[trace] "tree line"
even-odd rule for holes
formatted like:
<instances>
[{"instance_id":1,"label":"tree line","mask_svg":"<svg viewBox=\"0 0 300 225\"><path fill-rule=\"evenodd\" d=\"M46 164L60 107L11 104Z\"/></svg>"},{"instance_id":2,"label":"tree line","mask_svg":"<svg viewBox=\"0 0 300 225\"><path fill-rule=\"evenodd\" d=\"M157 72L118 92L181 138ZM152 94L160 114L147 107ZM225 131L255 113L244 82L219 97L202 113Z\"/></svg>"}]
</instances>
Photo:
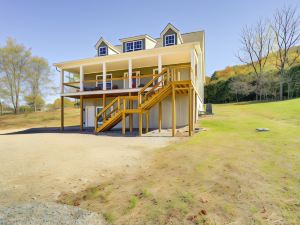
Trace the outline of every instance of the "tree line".
<instances>
[{"instance_id":1,"label":"tree line","mask_svg":"<svg viewBox=\"0 0 300 225\"><path fill-rule=\"evenodd\" d=\"M28 108L33 111L41 110L44 107L45 103L44 97L56 89L52 86L51 75L51 71L48 63L46 59L42 57L33 56L31 50L22 45L17 43L12 38L8 38L5 45L0 47L0 108L4 105L12 107L14 113L16 114L25 108ZM24 102L27 104L20 106Z\"/></svg>"},{"instance_id":2,"label":"tree line","mask_svg":"<svg viewBox=\"0 0 300 225\"><path fill-rule=\"evenodd\" d=\"M296 45L300 42L300 18L297 14L297 9L293 7L285 7L275 12L271 20L261 19L253 26L246 26L242 29L241 36L241 48L236 57L245 65L244 67L249 69L247 72L243 71L239 74L232 74L224 79L215 72L205 87L206 102L219 103L235 101L268 100L282 100L300 96L300 47Z\"/></svg>"}]
</instances>

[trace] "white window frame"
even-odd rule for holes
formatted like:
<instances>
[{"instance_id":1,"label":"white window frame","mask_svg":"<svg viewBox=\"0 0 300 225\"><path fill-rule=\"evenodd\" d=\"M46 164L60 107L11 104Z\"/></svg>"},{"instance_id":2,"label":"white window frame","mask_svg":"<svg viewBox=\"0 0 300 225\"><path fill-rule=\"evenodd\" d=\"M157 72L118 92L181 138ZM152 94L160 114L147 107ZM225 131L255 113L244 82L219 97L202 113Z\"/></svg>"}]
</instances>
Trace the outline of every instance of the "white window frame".
<instances>
[{"instance_id":1,"label":"white window frame","mask_svg":"<svg viewBox=\"0 0 300 225\"><path fill-rule=\"evenodd\" d=\"M97 88L98 84L101 84L102 82L102 86L103 88L103 74L99 74L101 75L96 75L96 86ZM110 89L106 89L108 90L112 90L112 86L113 84L111 78L110 81L107 81L106 79L106 86L107 88L107 83L110 83L111 87ZM112 78L112 74L106 74L106 78L108 78L108 77ZM97 82L99 81L97 80L102 80L102 81ZM98 78L98 77L102 77L99 79Z\"/></svg>"},{"instance_id":2,"label":"white window frame","mask_svg":"<svg viewBox=\"0 0 300 225\"><path fill-rule=\"evenodd\" d=\"M100 56L104 56L108 54L107 50L108 52L107 46L102 46L98 48L98 55ZM100 49L105 49L105 54L100 54Z\"/></svg>"},{"instance_id":3,"label":"white window frame","mask_svg":"<svg viewBox=\"0 0 300 225\"><path fill-rule=\"evenodd\" d=\"M125 52L130 52L140 50L144 49L143 48L143 41L141 40L135 40L137 41L133 41L125 42ZM135 48L135 43L136 43L139 42L141 43L141 47L139 48ZM128 50L127 45L127 44L131 43L132 45L132 49Z\"/></svg>"},{"instance_id":4,"label":"white window frame","mask_svg":"<svg viewBox=\"0 0 300 225\"><path fill-rule=\"evenodd\" d=\"M176 35L174 34L168 34L170 35L165 35L164 41L164 45L167 46L171 46L176 44L176 39L175 41ZM167 44L167 37L169 37L172 36L174 37L174 43L172 44Z\"/></svg>"},{"instance_id":5,"label":"white window frame","mask_svg":"<svg viewBox=\"0 0 300 225\"><path fill-rule=\"evenodd\" d=\"M132 76L136 76L139 78L136 78L136 85L137 83L136 87L137 89L140 84L140 71L132 71ZM123 84L124 90L126 85L126 80L128 80L128 73L129 72L125 72L124 74L124 78L127 78L127 79L125 79L123 80Z\"/></svg>"},{"instance_id":6,"label":"white window frame","mask_svg":"<svg viewBox=\"0 0 300 225\"><path fill-rule=\"evenodd\" d=\"M101 109L99 111L100 113L103 108L103 106L96 106L95 109L95 115L99 114L97 112L98 109ZM98 126L99 125L102 125L103 123L104 122L99 122L97 121Z\"/></svg>"}]
</instances>

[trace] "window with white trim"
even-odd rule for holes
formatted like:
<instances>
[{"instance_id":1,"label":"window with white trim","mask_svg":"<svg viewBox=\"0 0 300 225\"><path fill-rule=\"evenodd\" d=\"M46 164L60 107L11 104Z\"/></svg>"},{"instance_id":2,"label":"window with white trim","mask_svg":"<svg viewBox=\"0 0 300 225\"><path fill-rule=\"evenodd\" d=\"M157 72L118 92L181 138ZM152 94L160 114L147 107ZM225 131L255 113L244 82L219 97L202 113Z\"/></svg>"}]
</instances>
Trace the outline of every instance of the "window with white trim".
<instances>
[{"instance_id":1,"label":"window with white trim","mask_svg":"<svg viewBox=\"0 0 300 225\"><path fill-rule=\"evenodd\" d=\"M138 40L136 41L126 42L125 45L125 52L129 52L133 51L142 50L143 48L143 44L142 40Z\"/></svg>"},{"instance_id":2,"label":"window with white trim","mask_svg":"<svg viewBox=\"0 0 300 225\"><path fill-rule=\"evenodd\" d=\"M101 46L103 47L99 47L98 51L98 55L100 56L104 56L107 55L107 47L105 46Z\"/></svg>"},{"instance_id":3,"label":"window with white trim","mask_svg":"<svg viewBox=\"0 0 300 225\"><path fill-rule=\"evenodd\" d=\"M165 46L175 45L175 34L169 34L171 35L166 35L165 37L165 41L164 39Z\"/></svg>"}]
</instances>

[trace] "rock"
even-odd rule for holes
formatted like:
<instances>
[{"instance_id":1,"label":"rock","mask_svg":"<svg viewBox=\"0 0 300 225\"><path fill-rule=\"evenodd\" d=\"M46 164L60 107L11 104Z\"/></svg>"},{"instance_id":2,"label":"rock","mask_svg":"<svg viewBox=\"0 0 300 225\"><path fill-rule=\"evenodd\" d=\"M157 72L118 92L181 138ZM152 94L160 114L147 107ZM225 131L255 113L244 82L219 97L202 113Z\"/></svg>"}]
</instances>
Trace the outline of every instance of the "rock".
<instances>
[{"instance_id":1,"label":"rock","mask_svg":"<svg viewBox=\"0 0 300 225\"><path fill-rule=\"evenodd\" d=\"M269 128L256 128L256 131L261 132L269 131Z\"/></svg>"},{"instance_id":2,"label":"rock","mask_svg":"<svg viewBox=\"0 0 300 225\"><path fill-rule=\"evenodd\" d=\"M207 211L203 209L204 210L201 210L199 214L206 215L207 215Z\"/></svg>"}]
</instances>

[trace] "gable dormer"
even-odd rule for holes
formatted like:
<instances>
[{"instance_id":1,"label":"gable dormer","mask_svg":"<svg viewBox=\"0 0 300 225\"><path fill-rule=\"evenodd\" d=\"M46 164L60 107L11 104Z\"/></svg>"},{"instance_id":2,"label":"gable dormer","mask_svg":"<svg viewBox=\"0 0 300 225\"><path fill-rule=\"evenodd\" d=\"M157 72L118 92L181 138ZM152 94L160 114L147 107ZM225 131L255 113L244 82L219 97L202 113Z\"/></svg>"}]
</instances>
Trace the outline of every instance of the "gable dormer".
<instances>
[{"instance_id":1,"label":"gable dormer","mask_svg":"<svg viewBox=\"0 0 300 225\"><path fill-rule=\"evenodd\" d=\"M108 55L119 54L120 52L111 44L103 38L101 37L96 44L95 47L97 51L97 56L104 56Z\"/></svg>"},{"instance_id":2,"label":"gable dormer","mask_svg":"<svg viewBox=\"0 0 300 225\"><path fill-rule=\"evenodd\" d=\"M161 33L160 35L163 45L164 46L168 46L181 44L183 43L181 35L179 30L170 23L168 23L168 24Z\"/></svg>"},{"instance_id":3,"label":"gable dormer","mask_svg":"<svg viewBox=\"0 0 300 225\"><path fill-rule=\"evenodd\" d=\"M157 41L153 38L148 35L144 34L146 35L142 35L126 38L120 39L120 40L122 43L123 48L123 52L129 52L142 50L146 49L150 49L155 47Z\"/></svg>"}]
</instances>

